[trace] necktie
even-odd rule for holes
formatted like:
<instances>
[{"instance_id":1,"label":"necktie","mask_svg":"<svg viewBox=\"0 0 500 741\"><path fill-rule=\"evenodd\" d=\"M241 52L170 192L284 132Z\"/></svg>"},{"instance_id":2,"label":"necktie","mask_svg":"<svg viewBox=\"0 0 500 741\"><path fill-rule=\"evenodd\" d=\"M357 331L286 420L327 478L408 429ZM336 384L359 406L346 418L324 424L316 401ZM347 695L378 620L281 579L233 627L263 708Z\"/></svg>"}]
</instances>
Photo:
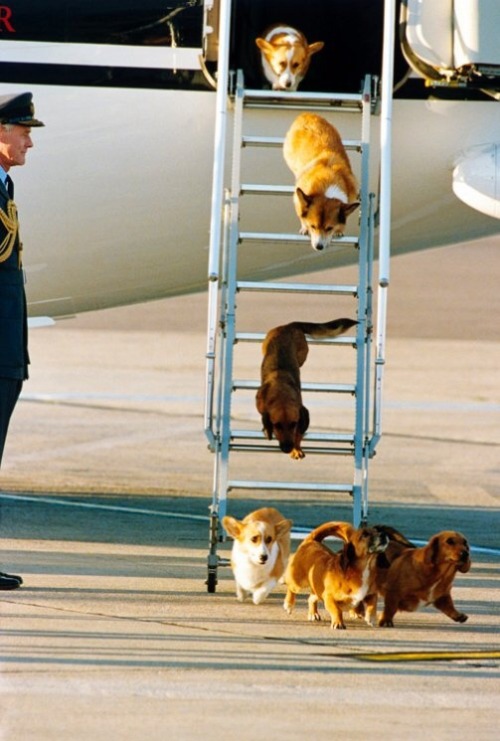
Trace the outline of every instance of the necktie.
<instances>
[{"instance_id":1,"label":"necktie","mask_svg":"<svg viewBox=\"0 0 500 741\"><path fill-rule=\"evenodd\" d=\"M12 180L9 175L7 175L5 183L6 183L6 187L10 198L13 199L14 191L14 184Z\"/></svg>"}]
</instances>

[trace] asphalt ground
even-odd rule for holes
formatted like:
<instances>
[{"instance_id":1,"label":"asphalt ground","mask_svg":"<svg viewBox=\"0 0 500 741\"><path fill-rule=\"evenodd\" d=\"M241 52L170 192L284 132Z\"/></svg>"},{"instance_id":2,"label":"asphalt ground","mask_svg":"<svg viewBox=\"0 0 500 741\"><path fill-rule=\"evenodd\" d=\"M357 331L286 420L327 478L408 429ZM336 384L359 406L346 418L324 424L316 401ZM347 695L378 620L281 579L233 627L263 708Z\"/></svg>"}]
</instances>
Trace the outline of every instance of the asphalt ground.
<instances>
[{"instance_id":1,"label":"asphalt ground","mask_svg":"<svg viewBox=\"0 0 500 741\"><path fill-rule=\"evenodd\" d=\"M261 606L236 601L230 568L220 568L216 593L209 595L205 584L213 463L203 432L206 295L192 296L86 315L31 333L32 372L13 419L0 480L1 569L23 575L22 589L0 593L0 738L10 741L56 739L243 739L365 738L368 733L391 739L497 739L499 724L499 573L500 347L498 330L500 243L488 240L396 258L393 262L381 443L370 467L370 522L389 523L420 543L443 528L462 531L472 544L472 570L454 580L453 597L458 608L470 616L465 624L456 624L431 607L397 615L395 629L372 628L348 618L346 631L331 631L328 620L313 624L307 622L305 595L291 617L282 610L283 588L279 586ZM238 517L263 504L276 505L301 531L330 519L351 519L351 504L347 498L285 492L266 495L257 491L232 494L227 509ZM267 300L247 310L254 324L265 329L291 319L329 320L350 310L341 304L315 304L297 309ZM250 458L240 465L250 475L255 466L300 467L300 476L338 477L349 462L267 456L256 461ZM303 373L331 373L331 364L313 348ZM258 348L248 348L240 361L249 374L260 360ZM250 400L234 410L245 422L256 414ZM351 361L335 354L335 374L348 374ZM311 405L316 424L329 426L320 404ZM339 403L335 423L347 425L348 411ZM335 280L348 279L348 269L336 271ZM229 541L220 547L221 556L230 554Z\"/></svg>"}]
</instances>

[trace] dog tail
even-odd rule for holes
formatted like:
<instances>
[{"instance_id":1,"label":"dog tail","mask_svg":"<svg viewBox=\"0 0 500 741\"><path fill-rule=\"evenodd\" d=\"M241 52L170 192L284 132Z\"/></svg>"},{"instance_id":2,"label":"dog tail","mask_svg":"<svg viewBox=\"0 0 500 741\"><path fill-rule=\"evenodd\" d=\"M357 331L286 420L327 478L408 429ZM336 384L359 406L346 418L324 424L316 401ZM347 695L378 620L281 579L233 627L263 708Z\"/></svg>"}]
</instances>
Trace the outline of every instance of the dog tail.
<instances>
[{"instance_id":1,"label":"dog tail","mask_svg":"<svg viewBox=\"0 0 500 741\"><path fill-rule=\"evenodd\" d=\"M335 337L345 332L352 327L358 324L358 322L349 318L341 318L324 323L302 322L292 322L289 326L292 328L296 328L302 330L305 334L315 338Z\"/></svg>"},{"instance_id":2,"label":"dog tail","mask_svg":"<svg viewBox=\"0 0 500 741\"><path fill-rule=\"evenodd\" d=\"M303 542L310 542L312 541L321 542L326 538L330 536L336 537L344 541L348 541L349 537L356 529L349 523L345 522L331 521L332 522L327 522L317 527L307 535Z\"/></svg>"}]
</instances>

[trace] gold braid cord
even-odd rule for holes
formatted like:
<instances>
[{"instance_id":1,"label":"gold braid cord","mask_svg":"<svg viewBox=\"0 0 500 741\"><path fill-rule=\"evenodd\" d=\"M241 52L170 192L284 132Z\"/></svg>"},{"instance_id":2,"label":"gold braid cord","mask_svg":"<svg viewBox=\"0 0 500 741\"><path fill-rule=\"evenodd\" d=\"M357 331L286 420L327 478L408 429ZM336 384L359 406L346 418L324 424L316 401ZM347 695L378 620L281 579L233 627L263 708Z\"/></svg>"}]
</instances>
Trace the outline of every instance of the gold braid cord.
<instances>
[{"instance_id":1,"label":"gold braid cord","mask_svg":"<svg viewBox=\"0 0 500 741\"><path fill-rule=\"evenodd\" d=\"M10 256L16 241L18 230L18 222L17 209L14 201L9 200L5 211L0 208L0 223L3 228L2 231L5 230L5 235L0 243L0 262L6 261Z\"/></svg>"}]
</instances>

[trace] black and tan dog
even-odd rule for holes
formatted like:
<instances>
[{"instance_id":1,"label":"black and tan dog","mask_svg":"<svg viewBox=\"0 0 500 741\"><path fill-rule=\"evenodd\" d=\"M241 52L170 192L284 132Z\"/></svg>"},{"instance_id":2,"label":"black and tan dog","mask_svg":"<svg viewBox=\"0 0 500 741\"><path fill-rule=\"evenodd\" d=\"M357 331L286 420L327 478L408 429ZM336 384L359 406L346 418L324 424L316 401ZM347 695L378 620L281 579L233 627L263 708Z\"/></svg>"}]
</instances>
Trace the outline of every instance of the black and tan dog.
<instances>
[{"instance_id":1,"label":"black and tan dog","mask_svg":"<svg viewBox=\"0 0 500 741\"><path fill-rule=\"evenodd\" d=\"M289 454L294 459L303 459L305 455L301 448L301 441L309 425L309 413L302 403L300 369L308 356L308 345L305 334L315 338L334 337L343 333L358 323L345 317L325 323L294 322L271 329L267 334L263 344L263 352L264 356L261 367L261 384L256 396L256 407L262 417L263 429L268 439L276 438L282 451Z\"/></svg>"},{"instance_id":2,"label":"black and tan dog","mask_svg":"<svg viewBox=\"0 0 500 741\"><path fill-rule=\"evenodd\" d=\"M373 525L372 528L383 536L387 542L386 548L381 552L377 553L375 561L372 567L372 580L370 593L365 597L363 601L354 607L351 611L356 617L366 619L376 615L378 596L383 595L388 572L391 565L405 550L417 547L410 541L399 531L392 526L384 525ZM343 537L344 533L340 531L338 536Z\"/></svg>"}]
</instances>

